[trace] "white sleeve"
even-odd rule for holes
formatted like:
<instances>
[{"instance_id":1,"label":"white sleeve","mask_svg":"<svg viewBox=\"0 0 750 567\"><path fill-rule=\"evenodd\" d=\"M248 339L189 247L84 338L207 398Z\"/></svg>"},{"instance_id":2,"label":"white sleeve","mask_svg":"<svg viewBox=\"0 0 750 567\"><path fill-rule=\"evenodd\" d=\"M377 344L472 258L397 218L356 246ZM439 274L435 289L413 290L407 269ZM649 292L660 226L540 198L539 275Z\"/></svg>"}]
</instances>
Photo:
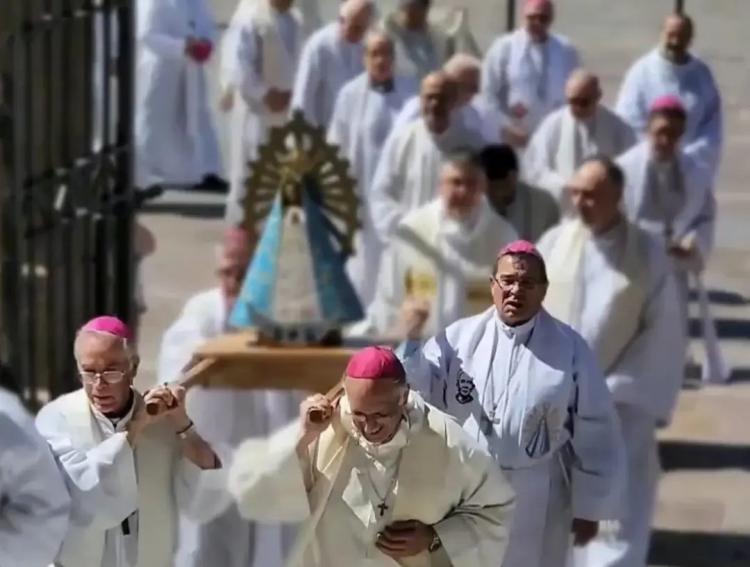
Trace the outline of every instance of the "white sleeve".
<instances>
[{"instance_id":1,"label":"white sleeve","mask_svg":"<svg viewBox=\"0 0 750 567\"><path fill-rule=\"evenodd\" d=\"M498 39L492 44L485 56L481 74L481 84L480 91L488 102L507 115L507 95L508 87L506 79L506 68L508 60L509 38L506 36Z\"/></svg>"},{"instance_id":2,"label":"white sleeve","mask_svg":"<svg viewBox=\"0 0 750 567\"><path fill-rule=\"evenodd\" d=\"M659 254L660 262L652 268L661 271L643 309L638 333L620 357L616 365L606 378L615 403L632 405L645 411L661 424L669 424L683 380L687 340L679 296L674 276L671 270L666 268L668 262L664 254Z\"/></svg>"},{"instance_id":3,"label":"white sleeve","mask_svg":"<svg viewBox=\"0 0 750 567\"><path fill-rule=\"evenodd\" d=\"M723 125L721 97L710 70L706 69L706 76L703 82L705 89L706 96L703 102L705 110L697 127L698 135L694 140L685 146L685 152L700 159L715 173L720 157L723 139Z\"/></svg>"},{"instance_id":4,"label":"white sleeve","mask_svg":"<svg viewBox=\"0 0 750 567\"><path fill-rule=\"evenodd\" d=\"M648 110L647 105L641 85L641 62L636 62L627 72L620 88L616 105L616 111L631 127L639 137L645 133L648 121Z\"/></svg>"},{"instance_id":5,"label":"white sleeve","mask_svg":"<svg viewBox=\"0 0 750 567\"><path fill-rule=\"evenodd\" d=\"M0 436L2 443L0 454L0 566L44 567L54 560L67 529L70 506L70 499L61 474L45 441L41 439L34 428L33 420L29 417L26 423L19 423L6 414L0 411Z\"/></svg>"},{"instance_id":6,"label":"white sleeve","mask_svg":"<svg viewBox=\"0 0 750 567\"><path fill-rule=\"evenodd\" d=\"M263 76L261 50L262 51L261 39L252 25L250 26L236 29L237 39L237 66L235 70L240 94L248 102L262 103L264 97L268 91L268 87L264 81Z\"/></svg>"},{"instance_id":7,"label":"white sleeve","mask_svg":"<svg viewBox=\"0 0 750 567\"><path fill-rule=\"evenodd\" d=\"M138 498L134 454L125 432L117 433L87 451L81 451L74 447L66 433L67 429L64 417L49 406L41 410L36 419L37 430L47 441L61 468L71 497L71 520L80 526L93 526L105 530L117 527L138 508Z\"/></svg>"},{"instance_id":8,"label":"white sleeve","mask_svg":"<svg viewBox=\"0 0 750 567\"><path fill-rule=\"evenodd\" d=\"M424 399L433 405L445 411L447 407L446 393L448 376L448 369L453 351L446 338L444 330L440 334L430 339L423 345L414 341L407 341L399 346L397 353L402 360L411 387L421 393Z\"/></svg>"},{"instance_id":9,"label":"white sleeve","mask_svg":"<svg viewBox=\"0 0 750 567\"><path fill-rule=\"evenodd\" d=\"M404 181L400 165L401 154L404 150L401 138L402 130L393 129L387 138L373 178L370 202L374 227L378 237L382 242L387 244L391 239L399 223L406 211L397 199L403 190Z\"/></svg>"},{"instance_id":10,"label":"white sleeve","mask_svg":"<svg viewBox=\"0 0 750 567\"><path fill-rule=\"evenodd\" d=\"M344 89L337 95L330 124L328 128L327 136L328 142L339 147L339 155L346 156L348 147L351 142L349 138L349 129L351 125L349 118L350 103L348 95L350 91L349 89ZM363 110L355 108L357 112Z\"/></svg>"},{"instance_id":11,"label":"white sleeve","mask_svg":"<svg viewBox=\"0 0 750 567\"><path fill-rule=\"evenodd\" d=\"M290 106L292 111L301 110L307 120L319 126L319 117L316 109L318 104L320 85L327 78L322 75L320 62L318 35L316 34L304 45L296 74L294 88Z\"/></svg>"},{"instance_id":12,"label":"white sleeve","mask_svg":"<svg viewBox=\"0 0 750 567\"><path fill-rule=\"evenodd\" d=\"M618 519L621 509L622 482L626 482L621 473L625 470L624 444L617 415L603 375L593 353L582 338L576 337L574 374L576 389L572 407L572 429L571 444L574 454L571 470L572 508L574 518L586 519L591 521Z\"/></svg>"},{"instance_id":13,"label":"white sleeve","mask_svg":"<svg viewBox=\"0 0 750 567\"><path fill-rule=\"evenodd\" d=\"M169 10L174 8L169 3L162 0L143 0L139 3L138 18L138 40L147 49L163 57L175 59L182 59L186 57L185 53L186 37L171 35L161 24L170 17Z\"/></svg>"},{"instance_id":14,"label":"white sleeve","mask_svg":"<svg viewBox=\"0 0 750 567\"><path fill-rule=\"evenodd\" d=\"M542 189L554 197L556 201L560 200L566 184L568 180L558 173L553 167L554 148L560 143L559 132L556 132L558 122L555 114L547 117L533 134L522 159L521 169L522 173L522 180L530 185Z\"/></svg>"},{"instance_id":15,"label":"white sleeve","mask_svg":"<svg viewBox=\"0 0 750 567\"><path fill-rule=\"evenodd\" d=\"M183 370L191 360L196 349L209 338L207 333L202 324L202 315L199 303L194 298L188 301L178 319L168 328L163 337L159 354L157 383L172 382L180 376Z\"/></svg>"},{"instance_id":16,"label":"white sleeve","mask_svg":"<svg viewBox=\"0 0 750 567\"><path fill-rule=\"evenodd\" d=\"M178 460L175 481L175 499L180 510L189 518L198 522L205 523L219 516L232 504L232 498L227 488L228 476L228 459L221 458L223 466L217 469L203 470L186 458L182 457ZM222 447L221 453L228 452L228 447Z\"/></svg>"}]
</instances>

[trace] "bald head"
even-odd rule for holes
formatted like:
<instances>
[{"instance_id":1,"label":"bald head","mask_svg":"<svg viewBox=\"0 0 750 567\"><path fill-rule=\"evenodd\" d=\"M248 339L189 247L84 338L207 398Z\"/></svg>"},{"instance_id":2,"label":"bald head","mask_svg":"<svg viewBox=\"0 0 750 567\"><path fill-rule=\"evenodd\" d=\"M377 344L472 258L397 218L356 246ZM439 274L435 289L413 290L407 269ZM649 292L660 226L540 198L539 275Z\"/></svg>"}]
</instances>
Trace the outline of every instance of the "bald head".
<instances>
[{"instance_id":1,"label":"bald head","mask_svg":"<svg viewBox=\"0 0 750 567\"><path fill-rule=\"evenodd\" d=\"M339 11L340 32L342 37L348 42L353 43L359 43L363 38L369 27L373 10L373 6L371 0L345 0L341 5Z\"/></svg>"},{"instance_id":2,"label":"bald head","mask_svg":"<svg viewBox=\"0 0 750 567\"><path fill-rule=\"evenodd\" d=\"M461 106L467 103L479 92L481 72L481 61L476 57L468 54L458 53L451 57L444 65L443 70L451 79L455 81L457 88L457 106Z\"/></svg>"},{"instance_id":3,"label":"bald head","mask_svg":"<svg viewBox=\"0 0 750 567\"><path fill-rule=\"evenodd\" d=\"M394 55L394 47L392 39L382 30L373 30L368 32L365 38L365 53L364 60L365 68L372 82L376 84L384 83L393 79Z\"/></svg>"},{"instance_id":4,"label":"bald head","mask_svg":"<svg viewBox=\"0 0 750 567\"><path fill-rule=\"evenodd\" d=\"M661 34L662 52L667 59L675 63L680 64L689 61L689 49L693 38L694 30L692 19L687 14L671 14L665 18Z\"/></svg>"},{"instance_id":5,"label":"bald head","mask_svg":"<svg viewBox=\"0 0 750 567\"><path fill-rule=\"evenodd\" d=\"M450 126L451 116L457 101L457 87L455 81L451 79L449 75L443 71L438 71L429 74L423 79L420 92L422 116L428 129L435 134L441 134Z\"/></svg>"},{"instance_id":6,"label":"bald head","mask_svg":"<svg viewBox=\"0 0 750 567\"><path fill-rule=\"evenodd\" d=\"M596 233L606 231L620 220L620 204L624 182L624 175L618 165L609 158L597 156L586 160L575 173L568 186L573 203L583 223Z\"/></svg>"},{"instance_id":7,"label":"bald head","mask_svg":"<svg viewBox=\"0 0 750 567\"><path fill-rule=\"evenodd\" d=\"M596 111L597 106L601 98L602 94L598 77L592 73L582 69L578 69L571 74L565 86L566 97L570 110L574 117L579 120L585 120L593 116Z\"/></svg>"}]
</instances>

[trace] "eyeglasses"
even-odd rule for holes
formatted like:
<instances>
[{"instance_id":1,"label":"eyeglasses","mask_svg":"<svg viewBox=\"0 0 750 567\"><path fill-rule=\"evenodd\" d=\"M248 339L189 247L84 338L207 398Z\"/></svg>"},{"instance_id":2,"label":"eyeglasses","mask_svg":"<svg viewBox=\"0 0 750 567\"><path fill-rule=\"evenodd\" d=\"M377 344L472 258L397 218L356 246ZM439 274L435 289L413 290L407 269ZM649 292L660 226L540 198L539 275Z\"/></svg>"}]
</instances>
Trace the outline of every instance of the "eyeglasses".
<instances>
[{"instance_id":1,"label":"eyeglasses","mask_svg":"<svg viewBox=\"0 0 750 567\"><path fill-rule=\"evenodd\" d=\"M400 406L398 409L388 413L372 413L374 414L351 413L352 421L358 424L362 425L373 422L377 423L381 423L402 415L403 410Z\"/></svg>"},{"instance_id":2,"label":"eyeglasses","mask_svg":"<svg viewBox=\"0 0 750 567\"><path fill-rule=\"evenodd\" d=\"M121 370L106 370L102 372L95 372L83 370L79 367L79 374L83 382L87 384L94 384L98 378L99 379L106 384L111 385L117 384L123 381L128 372Z\"/></svg>"},{"instance_id":3,"label":"eyeglasses","mask_svg":"<svg viewBox=\"0 0 750 567\"><path fill-rule=\"evenodd\" d=\"M503 291L511 291L515 288L527 291L531 290L537 286L539 282L529 279L515 279L502 277L499 281L495 276L491 276L490 280L495 282Z\"/></svg>"}]
</instances>

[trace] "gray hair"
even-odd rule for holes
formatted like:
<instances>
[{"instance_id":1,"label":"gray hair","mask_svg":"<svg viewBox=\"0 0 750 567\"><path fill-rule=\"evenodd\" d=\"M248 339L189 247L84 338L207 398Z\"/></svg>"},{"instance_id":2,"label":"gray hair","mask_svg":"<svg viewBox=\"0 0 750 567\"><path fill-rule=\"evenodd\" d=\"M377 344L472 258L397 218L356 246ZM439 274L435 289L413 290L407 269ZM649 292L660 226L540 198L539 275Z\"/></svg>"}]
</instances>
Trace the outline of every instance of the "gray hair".
<instances>
[{"instance_id":1,"label":"gray hair","mask_svg":"<svg viewBox=\"0 0 750 567\"><path fill-rule=\"evenodd\" d=\"M103 331L84 329L80 329L76 334L73 347L74 357L77 364L80 360L79 354L83 337L92 335L102 337L107 337L114 340L114 342L119 343L126 354L131 367L137 365L140 360L136 350L136 346L134 342L122 337Z\"/></svg>"}]
</instances>

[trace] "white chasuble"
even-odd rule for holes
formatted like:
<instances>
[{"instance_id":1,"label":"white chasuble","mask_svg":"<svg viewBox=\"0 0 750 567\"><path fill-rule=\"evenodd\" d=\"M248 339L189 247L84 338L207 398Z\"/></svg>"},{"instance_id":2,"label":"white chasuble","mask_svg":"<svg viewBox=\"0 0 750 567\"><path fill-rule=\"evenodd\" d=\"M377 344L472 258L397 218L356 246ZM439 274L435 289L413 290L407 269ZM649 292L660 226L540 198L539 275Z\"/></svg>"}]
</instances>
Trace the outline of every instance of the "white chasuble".
<instances>
[{"instance_id":1,"label":"white chasuble","mask_svg":"<svg viewBox=\"0 0 750 567\"><path fill-rule=\"evenodd\" d=\"M510 118L510 110L514 105L521 104L529 111L522 119L512 119L529 132L533 131L547 114L565 103L564 86L571 72L579 66L578 53L566 38L553 34L543 43L536 43L532 41L525 29L520 29L496 39L489 49L484 60L482 75L482 93L497 106L502 113Z\"/></svg>"},{"instance_id":2,"label":"white chasuble","mask_svg":"<svg viewBox=\"0 0 750 567\"><path fill-rule=\"evenodd\" d=\"M352 565L378 567L494 567L505 550L508 508L512 498L507 483L486 454L476 448L456 425L439 411L425 405L418 394L410 393L406 421L397 435L400 439L392 446L368 447L356 438L344 405L335 416L332 424L300 459L294 450L300 429L297 422L269 439L248 440L238 449L230 476L230 486L244 515L261 520L303 521L298 540L287 567L348 567ZM427 551L397 561L379 551L375 545L376 533L389 523L403 520L418 520L435 528L444 547L432 556ZM373 459L386 461L380 479L373 482ZM390 494L378 491L388 487L394 474L396 479Z\"/></svg>"},{"instance_id":3,"label":"white chasuble","mask_svg":"<svg viewBox=\"0 0 750 567\"><path fill-rule=\"evenodd\" d=\"M437 405L455 417L467 432L489 451L500 467L507 472L517 496L517 505L504 567L559 567L564 564L569 550L570 524L573 517L595 520L617 518L621 492L622 440L612 400L594 357L582 338L570 328L542 311L524 325L510 328L500 321L493 306L482 314L458 321L406 357L405 363L411 383Z\"/></svg>"},{"instance_id":4,"label":"white chasuble","mask_svg":"<svg viewBox=\"0 0 750 567\"><path fill-rule=\"evenodd\" d=\"M430 313L424 332L431 335L462 317L483 311L491 298L489 278L497 251L517 238L517 233L510 223L495 213L487 200L483 198L470 217L460 222L446 217L441 199L437 199L406 216L401 223L382 262L374 301L368 310L368 321L374 328L369 330L381 335L393 332L401 306L407 298L426 300L430 306Z\"/></svg>"}]
</instances>

